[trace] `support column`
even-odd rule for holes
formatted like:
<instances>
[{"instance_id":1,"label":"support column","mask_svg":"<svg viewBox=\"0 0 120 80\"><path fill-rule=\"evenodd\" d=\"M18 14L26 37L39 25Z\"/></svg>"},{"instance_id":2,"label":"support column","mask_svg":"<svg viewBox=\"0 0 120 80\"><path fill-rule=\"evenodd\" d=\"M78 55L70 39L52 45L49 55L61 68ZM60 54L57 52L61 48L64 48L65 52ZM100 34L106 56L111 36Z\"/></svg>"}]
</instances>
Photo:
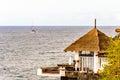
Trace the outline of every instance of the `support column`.
<instances>
[{"instance_id":1,"label":"support column","mask_svg":"<svg viewBox=\"0 0 120 80\"><path fill-rule=\"evenodd\" d=\"M83 67L84 69L84 63L83 65L84 61L84 57L83 56L81 60L82 64L81 67L81 71L84 71Z\"/></svg>"},{"instance_id":2,"label":"support column","mask_svg":"<svg viewBox=\"0 0 120 80\"><path fill-rule=\"evenodd\" d=\"M96 73L98 72L98 53L96 52L94 52L94 71L93 69L94 73Z\"/></svg>"},{"instance_id":3,"label":"support column","mask_svg":"<svg viewBox=\"0 0 120 80\"><path fill-rule=\"evenodd\" d=\"M80 60L79 56L79 52L77 53L75 53L75 69L77 72L77 67L78 69L80 64L79 63L79 58Z\"/></svg>"},{"instance_id":4,"label":"support column","mask_svg":"<svg viewBox=\"0 0 120 80\"><path fill-rule=\"evenodd\" d=\"M79 53L75 53L75 60L79 60Z\"/></svg>"},{"instance_id":5,"label":"support column","mask_svg":"<svg viewBox=\"0 0 120 80\"><path fill-rule=\"evenodd\" d=\"M59 68L60 72L60 76L65 76L65 67L61 67Z\"/></svg>"},{"instance_id":6,"label":"support column","mask_svg":"<svg viewBox=\"0 0 120 80\"><path fill-rule=\"evenodd\" d=\"M73 64L72 63L72 60L70 56L69 58L69 65Z\"/></svg>"},{"instance_id":7,"label":"support column","mask_svg":"<svg viewBox=\"0 0 120 80\"><path fill-rule=\"evenodd\" d=\"M37 71L37 75L41 75L42 73L42 69L40 67Z\"/></svg>"}]
</instances>

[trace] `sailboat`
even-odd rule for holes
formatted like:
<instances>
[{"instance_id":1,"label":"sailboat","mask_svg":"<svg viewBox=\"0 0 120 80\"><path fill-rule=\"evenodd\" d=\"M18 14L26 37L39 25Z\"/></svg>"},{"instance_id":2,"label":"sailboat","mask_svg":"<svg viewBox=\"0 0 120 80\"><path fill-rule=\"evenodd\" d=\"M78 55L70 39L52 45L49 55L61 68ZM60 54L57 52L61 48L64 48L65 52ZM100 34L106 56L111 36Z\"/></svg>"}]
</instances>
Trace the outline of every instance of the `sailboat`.
<instances>
[{"instance_id":1,"label":"sailboat","mask_svg":"<svg viewBox=\"0 0 120 80\"><path fill-rule=\"evenodd\" d=\"M34 26L32 26L32 32L35 33L36 33L36 30Z\"/></svg>"}]
</instances>

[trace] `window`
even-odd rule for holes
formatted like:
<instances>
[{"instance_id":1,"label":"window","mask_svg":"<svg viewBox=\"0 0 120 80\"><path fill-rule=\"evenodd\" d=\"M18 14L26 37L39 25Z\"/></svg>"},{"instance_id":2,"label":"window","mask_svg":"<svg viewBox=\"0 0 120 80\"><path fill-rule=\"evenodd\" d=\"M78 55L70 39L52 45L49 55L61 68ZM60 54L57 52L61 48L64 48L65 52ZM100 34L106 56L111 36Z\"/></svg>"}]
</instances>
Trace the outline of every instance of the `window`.
<instances>
[{"instance_id":1,"label":"window","mask_svg":"<svg viewBox=\"0 0 120 80\"><path fill-rule=\"evenodd\" d=\"M93 56L94 54L94 52L86 51L82 51L81 53L80 51L80 56Z\"/></svg>"}]
</instances>

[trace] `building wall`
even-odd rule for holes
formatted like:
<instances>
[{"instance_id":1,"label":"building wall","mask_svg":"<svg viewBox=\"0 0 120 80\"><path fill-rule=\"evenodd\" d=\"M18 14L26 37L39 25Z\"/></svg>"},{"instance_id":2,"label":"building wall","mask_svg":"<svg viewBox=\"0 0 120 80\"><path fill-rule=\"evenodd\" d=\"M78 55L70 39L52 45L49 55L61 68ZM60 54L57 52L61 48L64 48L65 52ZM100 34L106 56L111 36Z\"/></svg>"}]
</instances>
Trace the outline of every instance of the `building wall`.
<instances>
[{"instance_id":1,"label":"building wall","mask_svg":"<svg viewBox=\"0 0 120 80\"><path fill-rule=\"evenodd\" d=\"M106 57L98 57L98 53L97 52L93 52L83 51L84 52L75 53L75 62L76 60L75 64L76 63L75 67L78 68L79 68L80 71L87 71L88 69L94 71L94 73L98 73L98 71L103 69L103 64L106 63Z\"/></svg>"}]
</instances>

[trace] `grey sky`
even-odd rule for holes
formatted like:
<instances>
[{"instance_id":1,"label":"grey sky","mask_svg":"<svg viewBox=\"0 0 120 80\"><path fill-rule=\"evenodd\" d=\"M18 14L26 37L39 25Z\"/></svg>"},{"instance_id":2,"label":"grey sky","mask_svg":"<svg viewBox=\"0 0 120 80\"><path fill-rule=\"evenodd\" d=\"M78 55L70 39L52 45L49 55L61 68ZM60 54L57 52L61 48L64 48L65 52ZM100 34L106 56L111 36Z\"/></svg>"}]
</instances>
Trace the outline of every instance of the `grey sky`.
<instances>
[{"instance_id":1,"label":"grey sky","mask_svg":"<svg viewBox=\"0 0 120 80\"><path fill-rule=\"evenodd\" d=\"M5 25L9 25L13 26L18 25L20 26L23 25L29 26L33 25L37 25L39 26L43 25L47 26L51 25L65 25L69 26L76 25L74 26L89 25L93 25L94 18L98 19L97 20L97 25L111 25L119 26L120 24L120 1L118 0L0 0L0 26Z\"/></svg>"}]
</instances>

